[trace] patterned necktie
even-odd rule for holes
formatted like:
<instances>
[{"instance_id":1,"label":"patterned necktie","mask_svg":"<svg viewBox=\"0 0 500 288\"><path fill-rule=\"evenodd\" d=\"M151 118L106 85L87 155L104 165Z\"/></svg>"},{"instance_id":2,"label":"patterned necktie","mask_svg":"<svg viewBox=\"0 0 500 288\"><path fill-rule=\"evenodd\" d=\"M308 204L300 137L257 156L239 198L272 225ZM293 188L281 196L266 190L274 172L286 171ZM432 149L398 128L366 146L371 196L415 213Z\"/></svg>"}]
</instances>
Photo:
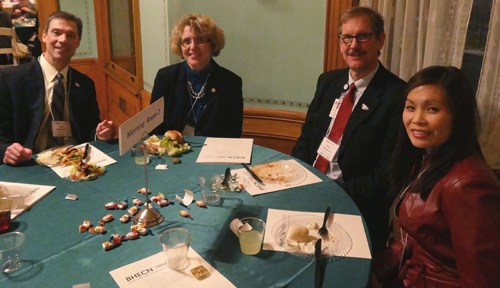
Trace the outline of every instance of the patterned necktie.
<instances>
[{"instance_id":1,"label":"patterned necktie","mask_svg":"<svg viewBox=\"0 0 500 288\"><path fill-rule=\"evenodd\" d=\"M63 121L64 119L65 94L65 91L63 81L64 75L63 77L62 73L58 73L56 77L55 76L56 79L55 84L53 88L53 93L51 105L51 109L53 117L53 121Z\"/></svg>"},{"instance_id":2,"label":"patterned necktie","mask_svg":"<svg viewBox=\"0 0 500 288\"><path fill-rule=\"evenodd\" d=\"M336 143L340 140L344 132L345 127L351 113L352 109L354 105L354 96L356 88L354 81L350 86L349 90L343 99L335 120L334 124L327 138ZM320 155L319 154L315 164L314 162L314 167L321 171L321 172L325 173L329 163L331 163L327 159Z\"/></svg>"},{"instance_id":3,"label":"patterned necktie","mask_svg":"<svg viewBox=\"0 0 500 288\"><path fill-rule=\"evenodd\" d=\"M65 96L65 92L64 85L62 79L65 77L59 72L56 76L55 85L54 83L51 105L51 109L53 117L53 120L48 122L49 126L49 132L47 136L47 148L55 147L63 145L64 141L63 137L54 137L52 129L52 121L56 121L63 121L64 119Z\"/></svg>"}]
</instances>

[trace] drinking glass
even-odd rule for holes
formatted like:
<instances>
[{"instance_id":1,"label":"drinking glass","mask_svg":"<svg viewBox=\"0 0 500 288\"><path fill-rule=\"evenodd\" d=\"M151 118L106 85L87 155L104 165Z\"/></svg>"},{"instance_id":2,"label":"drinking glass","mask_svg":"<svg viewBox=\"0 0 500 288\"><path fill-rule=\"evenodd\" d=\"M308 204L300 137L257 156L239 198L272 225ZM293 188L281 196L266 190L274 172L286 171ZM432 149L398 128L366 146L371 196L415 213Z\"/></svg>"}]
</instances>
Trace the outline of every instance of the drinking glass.
<instances>
[{"instance_id":1,"label":"drinking glass","mask_svg":"<svg viewBox=\"0 0 500 288\"><path fill-rule=\"evenodd\" d=\"M240 245L242 252L248 255L254 255L258 253L261 249L262 240L265 229L265 223L263 220L253 217L247 217L240 220L242 224L238 229L238 234Z\"/></svg>"},{"instance_id":2,"label":"drinking glass","mask_svg":"<svg viewBox=\"0 0 500 288\"><path fill-rule=\"evenodd\" d=\"M203 202L207 205L215 205L219 204L220 200L220 187L222 179L221 175L215 174L211 174L207 175L199 176L199 184L202 190L202 198Z\"/></svg>"},{"instance_id":3,"label":"drinking glass","mask_svg":"<svg viewBox=\"0 0 500 288\"><path fill-rule=\"evenodd\" d=\"M8 198L0 198L0 232L9 228L11 222L11 218L12 200Z\"/></svg>"},{"instance_id":4,"label":"drinking glass","mask_svg":"<svg viewBox=\"0 0 500 288\"><path fill-rule=\"evenodd\" d=\"M132 148L135 149L135 163L139 165L144 165L148 163L149 163L149 155L146 153L145 152L143 148Z\"/></svg>"},{"instance_id":5,"label":"drinking glass","mask_svg":"<svg viewBox=\"0 0 500 288\"><path fill-rule=\"evenodd\" d=\"M14 272L18 270L22 266L23 262L21 253L22 251L22 246L25 240L25 235L20 232L11 232L1 235L0 236L0 268L2 272L6 274Z\"/></svg>"},{"instance_id":6,"label":"drinking glass","mask_svg":"<svg viewBox=\"0 0 500 288\"><path fill-rule=\"evenodd\" d=\"M167 267L173 270L183 270L189 266L189 261L187 257L188 252L190 243L192 238L191 234L186 230L182 228L173 228L163 232L160 236L159 240L162 245L164 255L166 259Z\"/></svg>"}]
</instances>

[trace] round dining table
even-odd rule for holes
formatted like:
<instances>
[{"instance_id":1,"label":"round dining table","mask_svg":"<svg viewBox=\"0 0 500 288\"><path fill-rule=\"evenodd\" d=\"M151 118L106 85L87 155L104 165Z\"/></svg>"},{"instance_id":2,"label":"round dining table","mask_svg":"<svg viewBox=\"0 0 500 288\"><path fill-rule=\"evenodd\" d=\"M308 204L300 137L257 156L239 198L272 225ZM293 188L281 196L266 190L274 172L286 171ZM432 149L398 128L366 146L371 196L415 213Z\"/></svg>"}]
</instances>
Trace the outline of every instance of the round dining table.
<instances>
[{"instance_id":1,"label":"round dining table","mask_svg":"<svg viewBox=\"0 0 500 288\"><path fill-rule=\"evenodd\" d=\"M71 287L78 284L89 283L91 288L104 287L119 287L109 272L163 251L158 239L163 230L181 226L192 234L191 247L205 260L237 287L314 287L315 266L310 263L313 259L305 259L283 252L261 250L258 254L251 256L241 253L238 239L229 227L232 219L252 216L266 220L268 208L309 212L324 212L328 205L334 213L360 215L360 211L346 193L333 181L309 165L297 160L300 164L320 178L322 182L254 196L245 191L221 193L220 204L201 208L193 204L184 208L175 199L176 194L182 197L185 189L193 191L195 200L201 199L201 190L198 184L198 176L213 173L224 174L225 168L240 169L242 165L230 164L198 164L196 162L206 137L186 136L192 148L181 155L179 164L172 164L169 157L152 156L148 166L148 187L152 194L162 193L174 203L165 207L153 206L165 217L161 223L151 228L152 235L142 236L136 240L123 242L120 246L108 251L103 250L102 243L109 240L112 233L123 235L130 231L131 222L124 224L119 221L120 216L126 214L126 210L105 210L105 204L109 202L118 203L128 198L130 208L133 198L146 199L137 190L145 187L145 167L135 163L130 151L121 156L117 140L90 142L98 149L118 162L107 166L105 173L92 181L73 182L60 177L48 167L38 165L32 160L19 166L0 165L0 181L56 186L54 190L14 220L4 233L18 231L27 235L22 250L25 268L22 272L14 275L0 273L0 287ZM371 259L342 257L336 260L326 262L323 287L366 287L369 278ZM294 158L271 149L253 144L251 165L272 161ZM95 227L105 214L112 214L115 219L105 224L106 234L79 233L79 226L89 219ZM185 209L191 214L191 219L179 216L179 211ZM78 200L74 201L65 199L67 194L78 195ZM168 164L168 170L154 169L159 164Z\"/></svg>"}]
</instances>

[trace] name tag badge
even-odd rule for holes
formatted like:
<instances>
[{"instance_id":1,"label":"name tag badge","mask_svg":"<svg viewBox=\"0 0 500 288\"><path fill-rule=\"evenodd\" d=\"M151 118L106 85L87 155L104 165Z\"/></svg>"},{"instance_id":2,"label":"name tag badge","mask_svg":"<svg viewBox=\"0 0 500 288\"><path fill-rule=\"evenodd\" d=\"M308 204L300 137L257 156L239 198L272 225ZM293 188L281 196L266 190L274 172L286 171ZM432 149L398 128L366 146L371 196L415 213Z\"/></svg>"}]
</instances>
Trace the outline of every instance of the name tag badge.
<instances>
[{"instance_id":1,"label":"name tag badge","mask_svg":"<svg viewBox=\"0 0 500 288\"><path fill-rule=\"evenodd\" d=\"M52 121L52 128L53 136L56 137L69 137L72 135L70 123L69 121Z\"/></svg>"},{"instance_id":2,"label":"name tag badge","mask_svg":"<svg viewBox=\"0 0 500 288\"><path fill-rule=\"evenodd\" d=\"M340 146L326 137L325 136L317 152L323 157L329 161L331 162L336 154L339 147Z\"/></svg>"},{"instance_id":3,"label":"name tag badge","mask_svg":"<svg viewBox=\"0 0 500 288\"><path fill-rule=\"evenodd\" d=\"M339 99L336 99L332 107L331 111L329 115L329 117L334 118L335 118L338 112L340 106L340 102Z\"/></svg>"}]
</instances>

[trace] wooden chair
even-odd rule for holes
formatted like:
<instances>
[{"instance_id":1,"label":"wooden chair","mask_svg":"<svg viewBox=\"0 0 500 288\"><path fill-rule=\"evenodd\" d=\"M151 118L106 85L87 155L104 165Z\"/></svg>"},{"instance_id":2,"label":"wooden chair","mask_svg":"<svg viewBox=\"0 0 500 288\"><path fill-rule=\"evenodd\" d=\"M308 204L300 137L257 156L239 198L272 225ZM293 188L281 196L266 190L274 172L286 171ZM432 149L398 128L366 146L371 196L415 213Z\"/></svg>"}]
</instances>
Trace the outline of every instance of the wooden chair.
<instances>
[{"instance_id":1,"label":"wooden chair","mask_svg":"<svg viewBox=\"0 0 500 288\"><path fill-rule=\"evenodd\" d=\"M13 60L13 64L9 65L0 65L0 68L11 66L15 66L19 65L19 60L12 55L13 53L13 49L12 47L10 48L0 48L0 54L11 54ZM18 38L17 37L15 30L15 28L0 28L0 36L9 36L13 38L14 39Z\"/></svg>"}]
</instances>

